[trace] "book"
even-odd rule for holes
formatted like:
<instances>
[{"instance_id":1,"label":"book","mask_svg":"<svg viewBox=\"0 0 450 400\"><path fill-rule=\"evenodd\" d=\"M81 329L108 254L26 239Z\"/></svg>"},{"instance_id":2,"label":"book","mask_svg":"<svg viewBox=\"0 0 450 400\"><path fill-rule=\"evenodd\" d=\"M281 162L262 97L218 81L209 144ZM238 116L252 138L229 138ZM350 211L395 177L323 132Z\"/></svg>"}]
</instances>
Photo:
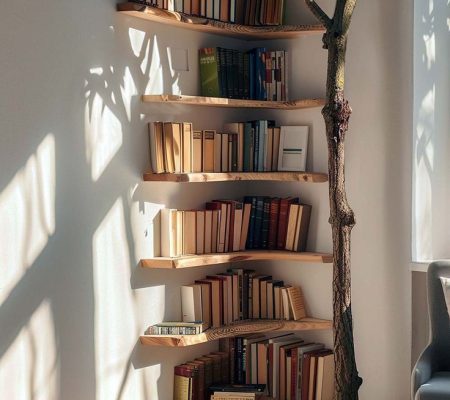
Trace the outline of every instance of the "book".
<instances>
[{"instance_id":1,"label":"book","mask_svg":"<svg viewBox=\"0 0 450 400\"><path fill-rule=\"evenodd\" d=\"M218 69L218 61L217 48L203 48L199 50L200 77L201 87L201 95L209 97L221 97L220 85Z\"/></svg>"},{"instance_id":2,"label":"book","mask_svg":"<svg viewBox=\"0 0 450 400\"><path fill-rule=\"evenodd\" d=\"M334 354L333 355L330 350L330 354L323 353L317 356L317 368L316 389L316 393L315 400L333 400L334 396Z\"/></svg>"},{"instance_id":3,"label":"book","mask_svg":"<svg viewBox=\"0 0 450 400\"><path fill-rule=\"evenodd\" d=\"M304 304L303 294L300 287L289 287L286 289L289 301L290 310L292 314L294 320L299 320L306 317L306 312Z\"/></svg>"},{"instance_id":4,"label":"book","mask_svg":"<svg viewBox=\"0 0 450 400\"><path fill-rule=\"evenodd\" d=\"M175 172L175 163L173 145L173 130L174 124L170 122L163 122L164 154L164 166L165 172L171 173Z\"/></svg>"},{"instance_id":5,"label":"book","mask_svg":"<svg viewBox=\"0 0 450 400\"><path fill-rule=\"evenodd\" d=\"M248 234L250 223L251 210L252 208L250 203L244 203L243 206L242 227L241 229L240 240L239 250L243 251L246 247L246 245Z\"/></svg>"},{"instance_id":6,"label":"book","mask_svg":"<svg viewBox=\"0 0 450 400\"><path fill-rule=\"evenodd\" d=\"M182 318L183 322L192 322L203 321L202 310L202 290L201 285L197 284L191 285L185 285L181 287L181 296L182 314Z\"/></svg>"},{"instance_id":7,"label":"book","mask_svg":"<svg viewBox=\"0 0 450 400\"><path fill-rule=\"evenodd\" d=\"M205 246L205 211L201 210L197 210L196 212L195 210L196 218L195 230L196 242L196 254L204 254Z\"/></svg>"},{"instance_id":8,"label":"book","mask_svg":"<svg viewBox=\"0 0 450 400\"><path fill-rule=\"evenodd\" d=\"M222 133L221 136L222 140L221 149L221 170L222 172L226 172L230 171L229 160L229 141L228 134L226 133Z\"/></svg>"},{"instance_id":9,"label":"book","mask_svg":"<svg viewBox=\"0 0 450 400\"><path fill-rule=\"evenodd\" d=\"M148 328L145 333L147 335L193 335L201 333L208 328L205 323L201 322L182 322L168 321L166 322L162 322L158 324L153 325Z\"/></svg>"},{"instance_id":10,"label":"book","mask_svg":"<svg viewBox=\"0 0 450 400\"><path fill-rule=\"evenodd\" d=\"M214 136L214 172L221 172L222 170L222 162L221 158L222 154L222 138L221 134L216 132Z\"/></svg>"},{"instance_id":11,"label":"book","mask_svg":"<svg viewBox=\"0 0 450 400\"><path fill-rule=\"evenodd\" d=\"M287 395L286 390L287 392L286 382L287 378L286 359L288 352L290 355L292 349L299 346L301 344L305 342L302 339L298 338L299 339L295 342L287 344L283 343L282 344L279 349L278 364L279 362L278 371L278 380L277 393L279 399L286 399Z\"/></svg>"},{"instance_id":12,"label":"book","mask_svg":"<svg viewBox=\"0 0 450 400\"><path fill-rule=\"evenodd\" d=\"M306 251L307 238L310 220L311 212L312 207L310 205L300 204L297 219L296 231L294 239L294 243L293 250L298 251Z\"/></svg>"},{"instance_id":13,"label":"book","mask_svg":"<svg viewBox=\"0 0 450 400\"><path fill-rule=\"evenodd\" d=\"M214 158L215 152L214 148L215 140L215 136L216 132L213 130L203 130L203 136L202 134L203 139L202 148L202 172L215 172L215 163Z\"/></svg>"},{"instance_id":14,"label":"book","mask_svg":"<svg viewBox=\"0 0 450 400\"><path fill-rule=\"evenodd\" d=\"M213 227L213 211L211 210L205 210L204 213L204 231L203 235L204 239L204 252L205 254L209 254L213 252L213 247L212 243L213 239L212 229ZM216 224L216 228L217 230L217 226Z\"/></svg>"},{"instance_id":15,"label":"book","mask_svg":"<svg viewBox=\"0 0 450 400\"><path fill-rule=\"evenodd\" d=\"M195 236L196 228L196 211L182 211L183 219L183 254L196 254L196 234Z\"/></svg>"},{"instance_id":16,"label":"book","mask_svg":"<svg viewBox=\"0 0 450 400\"><path fill-rule=\"evenodd\" d=\"M280 132L279 156L278 159L278 171L305 171L306 169L307 146L308 142L308 126L282 126Z\"/></svg>"},{"instance_id":17,"label":"book","mask_svg":"<svg viewBox=\"0 0 450 400\"><path fill-rule=\"evenodd\" d=\"M172 123L172 148L173 152L174 172L177 173L181 173L184 164L182 158L183 154L182 143L182 129L182 124L178 123Z\"/></svg>"},{"instance_id":18,"label":"book","mask_svg":"<svg viewBox=\"0 0 450 400\"><path fill-rule=\"evenodd\" d=\"M176 366L174 370L174 385L173 400L191 400L193 392L193 374L187 369L183 368L180 366Z\"/></svg>"},{"instance_id":19,"label":"book","mask_svg":"<svg viewBox=\"0 0 450 400\"><path fill-rule=\"evenodd\" d=\"M300 205L291 203L288 210L288 217L286 233L285 248L287 250L294 251L294 243L299 212Z\"/></svg>"},{"instance_id":20,"label":"book","mask_svg":"<svg viewBox=\"0 0 450 400\"><path fill-rule=\"evenodd\" d=\"M202 131L193 131L192 138L192 172L202 172L203 162L203 151L202 153L203 145L203 136Z\"/></svg>"},{"instance_id":21,"label":"book","mask_svg":"<svg viewBox=\"0 0 450 400\"><path fill-rule=\"evenodd\" d=\"M182 168L182 172L186 173L188 172L192 172L193 164L193 132L192 123L182 122L182 146L183 152L182 161L183 159Z\"/></svg>"},{"instance_id":22,"label":"book","mask_svg":"<svg viewBox=\"0 0 450 400\"><path fill-rule=\"evenodd\" d=\"M200 286L201 290L201 297L202 315L204 326L207 328L211 327L212 321L212 316L211 314L212 310L211 287L210 282L196 282L196 284Z\"/></svg>"},{"instance_id":23,"label":"book","mask_svg":"<svg viewBox=\"0 0 450 400\"><path fill-rule=\"evenodd\" d=\"M161 173L165 172L164 157L163 129L163 125L162 122L154 122L149 124L149 131L150 153L151 165L153 173Z\"/></svg>"},{"instance_id":24,"label":"book","mask_svg":"<svg viewBox=\"0 0 450 400\"><path fill-rule=\"evenodd\" d=\"M223 310L221 310L221 288L219 280L209 279L201 279L194 282L197 284L207 284L210 286L211 322L211 327L215 328L222 326L223 319L222 314Z\"/></svg>"},{"instance_id":25,"label":"book","mask_svg":"<svg viewBox=\"0 0 450 400\"><path fill-rule=\"evenodd\" d=\"M179 255L177 251L177 210L173 209L163 209L160 211L161 215L161 237L160 241L161 245L161 257L176 257Z\"/></svg>"}]
</instances>

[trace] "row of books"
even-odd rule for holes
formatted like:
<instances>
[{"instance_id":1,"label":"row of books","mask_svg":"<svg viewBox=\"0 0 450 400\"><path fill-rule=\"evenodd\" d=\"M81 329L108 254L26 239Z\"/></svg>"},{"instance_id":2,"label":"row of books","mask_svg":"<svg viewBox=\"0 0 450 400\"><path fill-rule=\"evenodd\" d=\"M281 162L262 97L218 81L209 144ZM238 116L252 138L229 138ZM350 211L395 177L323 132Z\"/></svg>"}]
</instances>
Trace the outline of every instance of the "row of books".
<instances>
[{"instance_id":1,"label":"row of books","mask_svg":"<svg viewBox=\"0 0 450 400\"><path fill-rule=\"evenodd\" d=\"M147 335L194 335L202 333L208 327L202 322L192 322L166 321L150 326L145 333Z\"/></svg>"},{"instance_id":2,"label":"row of books","mask_svg":"<svg viewBox=\"0 0 450 400\"><path fill-rule=\"evenodd\" d=\"M289 126L275 127L275 122L267 120L255 120L257 121L227 123L224 127L224 132L220 133L213 130L194 131L192 123L184 122L153 122L149 124L149 134L152 172L157 173L219 172L257 172L280 171L304 171L306 167L308 136L308 126Z\"/></svg>"},{"instance_id":3,"label":"row of books","mask_svg":"<svg viewBox=\"0 0 450 400\"><path fill-rule=\"evenodd\" d=\"M323 344L305 341L293 334L286 334L268 338L262 334L253 334L245 336L225 339L221 339L220 346L221 351L229 354L230 376L232 384L266 384L267 393L271 398L283 400L332 400L334 393L333 381L334 375L334 356L331 350L325 349Z\"/></svg>"},{"instance_id":4,"label":"row of books","mask_svg":"<svg viewBox=\"0 0 450 400\"><path fill-rule=\"evenodd\" d=\"M199 50L200 79L202 96L241 99L247 99L269 101L288 101L288 51L281 50L269 51L265 48L256 48L246 52L219 47L203 48Z\"/></svg>"},{"instance_id":5,"label":"row of books","mask_svg":"<svg viewBox=\"0 0 450 400\"><path fill-rule=\"evenodd\" d=\"M225 339L220 340L220 351L209 354L174 367L174 399L179 400L230 399L254 399L263 393L278 400L332 400L334 395L334 356L331 350L325 348L323 344L305 341L293 334L278 335L272 337L260 334L254 334Z\"/></svg>"},{"instance_id":6,"label":"row of books","mask_svg":"<svg viewBox=\"0 0 450 400\"><path fill-rule=\"evenodd\" d=\"M203 279L196 280L194 284L181 286L182 321L187 322L202 322L205 327L220 327L239 320L256 319L299 320L306 317L306 312L301 288L285 284L280 280L272 279L272 276L256 274L255 270L239 269L230 269L226 272L207 276Z\"/></svg>"},{"instance_id":7,"label":"row of books","mask_svg":"<svg viewBox=\"0 0 450 400\"><path fill-rule=\"evenodd\" d=\"M180 12L185 14L218 20L223 22L234 23L245 25L278 25L282 24L284 9L284 0L146 0L146 4L170 11ZM141 3L141 1L135 1Z\"/></svg>"},{"instance_id":8,"label":"row of books","mask_svg":"<svg viewBox=\"0 0 450 400\"><path fill-rule=\"evenodd\" d=\"M312 206L300 203L297 197L280 198L274 198L262 196L246 196L243 201L225 200L214 200L206 203L204 210L187 210L163 209L154 220L154 225L160 225L160 252L154 256L175 257L186 255L232 252L257 249L299 251L305 251Z\"/></svg>"},{"instance_id":9,"label":"row of books","mask_svg":"<svg viewBox=\"0 0 450 400\"><path fill-rule=\"evenodd\" d=\"M215 390L214 386L224 384L230 381L230 375L229 354L225 352L213 352L180 365L175 366L174 371L174 389L173 400L202 400L209 399L209 389Z\"/></svg>"}]
</instances>

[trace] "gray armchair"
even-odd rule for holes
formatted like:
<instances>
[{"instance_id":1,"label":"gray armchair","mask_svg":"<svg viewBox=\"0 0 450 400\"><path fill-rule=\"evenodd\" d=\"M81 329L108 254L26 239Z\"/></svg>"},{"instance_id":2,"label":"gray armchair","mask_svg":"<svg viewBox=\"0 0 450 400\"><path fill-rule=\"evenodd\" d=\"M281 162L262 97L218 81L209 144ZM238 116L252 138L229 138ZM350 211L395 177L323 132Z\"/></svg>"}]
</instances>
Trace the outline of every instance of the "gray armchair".
<instances>
[{"instance_id":1,"label":"gray armchair","mask_svg":"<svg viewBox=\"0 0 450 400\"><path fill-rule=\"evenodd\" d=\"M441 277L446 277L450 278L450 261L438 261L430 264L427 271L428 299L428 303L431 331L431 338L429 344L422 353L417 362L412 372L412 399L417 400L450 400L450 322L440 278Z\"/></svg>"}]
</instances>

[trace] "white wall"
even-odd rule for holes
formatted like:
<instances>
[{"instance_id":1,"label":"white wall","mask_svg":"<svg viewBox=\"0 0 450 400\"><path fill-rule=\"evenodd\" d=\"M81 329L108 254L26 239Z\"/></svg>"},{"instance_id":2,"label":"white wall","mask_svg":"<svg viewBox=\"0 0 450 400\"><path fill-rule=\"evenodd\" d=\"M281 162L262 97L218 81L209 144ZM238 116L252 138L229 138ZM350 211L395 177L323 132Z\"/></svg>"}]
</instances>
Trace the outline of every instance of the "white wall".
<instances>
[{"instance_id":1,"label":"white wall","mask_svg":"<svg viewBox=\"0 0 450 400\"><path fill-rule=\"evenodd\" d=\"M301 112L276 112L198 109L144 105L138 100L141 93L169 92L190 94L197 93L196 51L199 47L213 45L241 46L238 42L148 23L116 14L114 0L64 2L49 0L37 6L18 0L3 6L0 16L0 163L0 397L18 399L171 399L173 365L209 351L214 344L185 349L157 349L140 347L137 338L150 323L179 317L178 287L212 271L201 268L187 271L142 271L137 266L140 258L151 255L151 219L159 206L198 207L206 199L255 193L273 195L298 194L315 207L308 247L323 251L331 250L326 185L286 184L235 184L227 183L186 185L141 183L141 174L148 166L146 122L155 119L191 119L198 128L219 128L224 121L271 117L284 124L309 124L312 128L308 167L320 171L326 171L325 141L320 110ZM361 399L407 399L409 390L410 326L409 262L411 57L411 5L405 0L394 2L361 0L355 12L349 45L346 93L354 109L348 141L347 163L349 199L358 217L353 239L353 300L358 367L365 381L361 391ZM292 96L323 96L326 58L318 35L285 43L292 53ZM278 264L258 267L291 282L303 284L311 315L331 318L331 273L329 265ZM168 49L189 50L189 72L170 71ZM312 22L302 3L289 2L289 18ZM331 344L330 332L312 336Z\"/></svg>"}]
</instances>

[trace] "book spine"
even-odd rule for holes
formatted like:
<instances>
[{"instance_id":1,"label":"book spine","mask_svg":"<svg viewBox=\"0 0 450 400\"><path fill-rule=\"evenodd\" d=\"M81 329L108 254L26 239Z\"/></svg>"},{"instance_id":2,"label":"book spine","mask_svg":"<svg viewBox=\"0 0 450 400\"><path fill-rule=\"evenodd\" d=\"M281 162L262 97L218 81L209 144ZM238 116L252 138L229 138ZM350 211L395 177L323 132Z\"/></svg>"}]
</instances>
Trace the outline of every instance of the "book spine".
<instances>
[{"instance_id":1,"label":"book spine","mask_svg":"<svg viewBox=\"0 0 450 400\"><path fill-rule=\"evenodd\" d=\"M213 97L220 97L219 66L218 60L217 49L215 48L204 48L199 50L200 77L201 83L201 90L202 96Z\"/></svg>"},{"instance_id":2,"label":"book spine","mask_svg":"<svg viewBox=\"0 0 450 400\"><path fill-rule=\"evenodd\" d=\"M263 205L263 215L261 231L261 248L266 249L268 248L269 226L270 222L270 199L265 199Z\"/></svg>"},{"instance_id":3,"label":"book spine","mask_svg":"<svg viewBox=\"0 0 450 400\"><path fill-rule=\"evenodd\" d=\"M256 207L256 198L254 197L245 197L244 200L245 203L250 203L251 205L250 219L249 226L248 235L246 245L246 249L253 249L254 247L254 229L255 225Z\"/></svg>"},{"instance_id":4,"label":"book spine","mask_svg":"<svg viewBox=\"0 0 450 400\"><path fill-rule=\"evenodd\" d=\"M261 236L263 216L264 206L264 202L263 198L259 197L257 197L256 204L255 218L254 229L254 233L253 248L256 249L261 247Z\"/></svg>"},{"instance_id":5,"label":"book spine","mask_svg":"<svg viewBox=\"0 0 450 400\"><path fill-rule=\"evenodd\" d=\"M276 248L277 244L277 239L279 212L279 204L280 204L278 199L272 199L271 203L270 204L270 214L269 229L268 248L269 250L273 250Z\"/></svg>"}]
</instances>

